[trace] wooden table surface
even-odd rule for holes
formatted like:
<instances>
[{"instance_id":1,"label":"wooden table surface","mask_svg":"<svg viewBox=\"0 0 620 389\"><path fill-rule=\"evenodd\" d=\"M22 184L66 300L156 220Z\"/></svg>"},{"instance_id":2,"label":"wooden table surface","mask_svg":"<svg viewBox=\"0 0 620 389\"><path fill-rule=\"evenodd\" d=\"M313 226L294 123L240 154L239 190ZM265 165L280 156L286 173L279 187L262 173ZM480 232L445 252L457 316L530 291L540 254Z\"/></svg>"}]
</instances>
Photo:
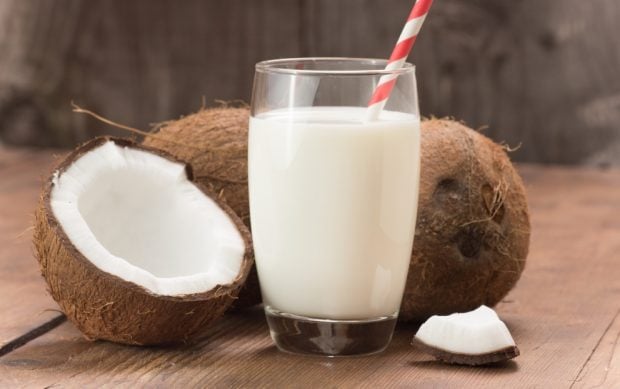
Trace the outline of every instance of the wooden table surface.
<instances>
[{"instance_id":1,"label":"wooden table surface","mask_svg":"<svg viewBox=\"0 0 620 389\"><path fill-rule=\"evenodd\" d=\"M371 357L332 359L286 355L277 351L271 342L261 309L228 315L213 327L204 341L197 345L172 348L143 348L88 341L66 320L47 293L36 262L32 255L30 226L42 176L46 175L53 160L52 152L0 148L0 387L99 387L103 386L210 387L516 387L585 387L620 388L620 382L620 204L620 170L601 170L526 165L519 167L527 185L533 228L531 248L526 269L518 285L496 308L507 324L520 348L522 356L504 365L477 368L443 365L408 345L417 327L400 325L387 352Z\"/></svg>"}]
</instances>

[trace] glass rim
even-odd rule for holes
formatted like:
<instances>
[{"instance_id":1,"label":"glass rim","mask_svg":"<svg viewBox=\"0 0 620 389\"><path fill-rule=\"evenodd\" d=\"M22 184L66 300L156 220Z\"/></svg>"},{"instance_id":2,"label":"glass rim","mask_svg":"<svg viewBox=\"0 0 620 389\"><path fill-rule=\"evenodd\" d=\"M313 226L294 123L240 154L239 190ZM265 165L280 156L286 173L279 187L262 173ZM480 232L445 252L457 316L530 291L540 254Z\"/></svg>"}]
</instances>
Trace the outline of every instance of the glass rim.
<instances>
[{"instance_id":1,"label":"glass rim","mask_svg":"<svg viewBox=\"0 0 620 389\"><path fill-rule=\"evenodd\" d=\"M354 76L397 75L415 72L415 65L407 62L400 68L389 70L385 68L390 61L386 59L346 57L293 57L267 60L258 62L255 66L255 70L258 72L295 75L321 76L332 75L352 75ZM354 69L347 69L343 70L339 69L300 69L284 67L286 65L322 62L342 62L346 61L359 64L367 64L368 68ZM372 65L381 67L377 69L371 68Z\"/></svg>"}]
</instances>

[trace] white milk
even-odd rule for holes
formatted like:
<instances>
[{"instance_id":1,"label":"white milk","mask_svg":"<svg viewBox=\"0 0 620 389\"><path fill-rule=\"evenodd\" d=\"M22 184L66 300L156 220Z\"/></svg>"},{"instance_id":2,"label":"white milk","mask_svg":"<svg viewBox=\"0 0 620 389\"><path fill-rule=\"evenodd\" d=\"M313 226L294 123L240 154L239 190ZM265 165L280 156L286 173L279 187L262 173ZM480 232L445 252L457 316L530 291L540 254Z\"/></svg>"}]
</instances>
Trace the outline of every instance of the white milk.
<instances>
[{"instance_id":1,"label":"white milk","mask_svg":"<svg viewBox=\"0 0 620 389\"><path fill-rule=\"evenodd\" d=\"M419 118L413 115L383 111L380 121L362 124L365 108L316 107L289 111L277 110L250 119L249 153L250 206L253 238L257 267L265 303L275 310L315 318L344 319L366 319L394 315L399 309L409 264L416 219L420 158Z\"/></svg>"}]
</instances>

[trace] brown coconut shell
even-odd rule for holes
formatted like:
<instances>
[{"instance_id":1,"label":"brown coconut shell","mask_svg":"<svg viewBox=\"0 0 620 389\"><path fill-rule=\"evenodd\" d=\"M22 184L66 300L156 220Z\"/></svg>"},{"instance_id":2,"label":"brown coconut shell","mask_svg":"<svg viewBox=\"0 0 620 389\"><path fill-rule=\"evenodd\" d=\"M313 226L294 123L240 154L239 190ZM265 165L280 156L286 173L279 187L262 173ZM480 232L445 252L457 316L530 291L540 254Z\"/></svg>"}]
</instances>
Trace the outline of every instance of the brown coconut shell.
<instances>
[{"instance_id":1,"label":"brown coconut shell","mask_svg":"<svg viewBox=\"0 0 620 389\"><path fill-rule=\"evenodd\" d=\"M525 190L521 179L511 163L504 148L477 132L453 120L430 120L422 122L421 141L422 171L421 175L418 214L412 257L399 318L405 321L422 321L435 314L441 315L472 310L481 305L494 306L514 287L524 268L529 247L530 227Z\"/></svg>"},{"instance_id":2,"label":"brown coconut shell","mask_svg":"<svg viewBox=\"0 0 620 389\"><path fill-rule=\"evenodd\" d=\"M50 197L53 184L51 176L44 184L38 207L35 216L34 245L41 272L48 285L48 290L70 320L90 339L102 339L120 343L136 345L148 345L190 342L200 337L211 322L221 317L226 309L233 303L253 264L253 258L250 233L234 212L207 188L199 182L195 184L208 196L215 200L236 224L246 243L246 251L239 275L230 284L220 285L203 293L180 296L168 296L156 295L138 285L102 271L90 262L71 242L51 211ZM109 140L121 146L135 148L158 154L166 158L176 160L165 152L138 145L130 140L102 137L90 141L79 147L59 164L55 170L60 175L77 159L94 148ZM189 180L193 180L191 165L185 165Z\"/></svg>"},{"instance_id":3,"label":"brown coconut shell","mask_svg":"<svg viewBox=\"0 0 620 389\"><path fill-rule=\"evenodd\" d=\"M245 107L220 107L206 109L174 121L166 122L159 126L155 136L144 138L143 145L163 150L191 164L194 170L196 181L205 185L218 195L220 199L227 203L250 229L250 222L247 162L249 109ZM249 276L234 305L238 308L253 306L261 302L260 288L255 267L253 267Z\"/></svg>"},{"instance_id":4,"label":"brown coconut shell","mask_svg":"<svg viewBox=\"0 0 620 389\"><path fill-rule=\"evenodd\" d=\"M414 337L411 344L421 351L436 357L436 359L449 364L456 364L473 366L477 366L493 364L504 362L514 358L520 355L520 352L517 346L506 347L490 353L474 355L454 353L449 351L437 348L429 345L415 337Z\"/></svg>"}]
</instances>

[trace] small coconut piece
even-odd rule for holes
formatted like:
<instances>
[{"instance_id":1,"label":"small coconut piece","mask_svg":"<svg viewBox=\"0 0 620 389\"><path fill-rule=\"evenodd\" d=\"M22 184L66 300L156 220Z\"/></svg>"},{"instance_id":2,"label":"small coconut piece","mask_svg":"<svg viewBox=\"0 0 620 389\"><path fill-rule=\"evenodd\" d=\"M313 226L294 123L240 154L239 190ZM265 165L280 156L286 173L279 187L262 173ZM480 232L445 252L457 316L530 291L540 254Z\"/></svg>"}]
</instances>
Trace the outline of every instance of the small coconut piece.
<instances>
[{"instance_id":1,"label":"small coconut piece","mask_svg":"<svg viewBox=\"0 0 620 389\"><path fill-rule=\"evenodd\" d=\"M103 339L121 343L143 345L189 342L199 337L211 322L220 317L233 301L246 278L253 263L249 231L235 213L207 188L193 181L192 167L162 152L140 146L128 140L103 137L87 142L65 158L45 183L36 216L34 243L42 274L48 284L50 293L70 320L90 339Z\"/></svg>"},{"instance_id":2,"label":"small coconut piece","mask_svg":"<svg viewBox=\"0 0 620 389\"><path fill-rule=\"evenodd\" d=\"M484 305L475 310L465 313L457 313L446 316L432 316L421 326L413 339L413 345L434 356L439 360L449 363L471 365L482 365L509 360L519 355L519 351L507 327L499 318L495 311Z\"/></svg>"}]
</instances>

